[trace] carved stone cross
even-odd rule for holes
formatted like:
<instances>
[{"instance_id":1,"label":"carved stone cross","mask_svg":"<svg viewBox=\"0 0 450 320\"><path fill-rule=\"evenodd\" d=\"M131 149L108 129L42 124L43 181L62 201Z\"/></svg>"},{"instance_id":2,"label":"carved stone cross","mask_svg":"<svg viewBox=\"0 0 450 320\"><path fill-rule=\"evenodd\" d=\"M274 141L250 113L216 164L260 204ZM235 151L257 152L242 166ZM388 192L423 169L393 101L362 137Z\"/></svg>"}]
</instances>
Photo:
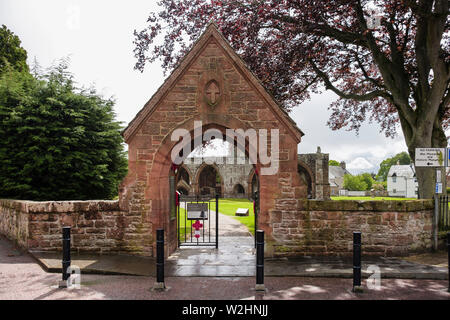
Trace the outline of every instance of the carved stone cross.
<instances>
[{"instance_id":1,"label":"carved stone cross","mask_svg":"<svg viewBox=\"0 0 450 320\"><path fill-rule=\"evenodd\" d=\"M216 82L217 81L211 81L208 85L205 92L209 102L214 105L217 101L220 95L220 90Z\"/></svg>"}]
</instances>

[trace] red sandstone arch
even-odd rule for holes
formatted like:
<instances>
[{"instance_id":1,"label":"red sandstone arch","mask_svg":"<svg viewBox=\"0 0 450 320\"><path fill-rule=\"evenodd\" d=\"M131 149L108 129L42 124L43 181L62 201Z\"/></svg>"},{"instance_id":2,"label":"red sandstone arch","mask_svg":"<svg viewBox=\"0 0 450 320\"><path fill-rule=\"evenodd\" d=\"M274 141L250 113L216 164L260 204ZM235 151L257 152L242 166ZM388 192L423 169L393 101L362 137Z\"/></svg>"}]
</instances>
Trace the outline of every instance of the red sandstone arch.
<instances>
[{"instance_id":1,"label":"red sandstone arch","mask_svg":"<svg viewBox=\"0 0 450 320\"><path fill-rule=\"evenodd\" d=\"M302 132L264 89L262 85L248 69L214 25L210 25L194 46L170 76L122 133L128 146L129 172L120 187L119 197L121 209L130 213L123 223L133 223L145 234L144 241L137 244L141 252L154 252L154 237L157 228L165 228L169 254L176 248L176 217L171 216L169 196L169 176L173 174L171 151L179 141L171 141L171 135L177 128L183 128L192 134L194 130L194 121L202 120L203 131L214 127L227 135L226 129L269 129L280 129L279 170L273 175L259 175L260 197L260 207L257 228L262 229L266 232L266 250L270 252L270 246L277 243L277 236L273 226L281 222L282 212L298 213L297 198L306 197L306 187L302 182L297 171L297 144L301 141ZM216 81L218 86L216 94L220 96L213 108L205 102L205 88L207 83L212 80ZM240 147L250 158L257 147L246 144ZM250 159L257 170L261 173L260 159ZM183 142L191 145L193 151L195 137L191 137L190 141Z\"/></svg>"},{"instance_id":2,"label":"red sandstone arch","mask_svg":"<svg viewBox=\"0 0 450 320\"><path fill-rule=\"evenodd\" d=\"M146 198L152 199L151 219L153 226L153 235L158 228L163 228L167 231L169 242L169 252L176 250L176 219L169 219L166 213L169 212L170 206L167 196L169 193L169 186L168 179L172 166L171 151L180 142L171 140L170 135L167 135L160 145L154 157L152 169L147 182L147 186L145 193ZM208 121L207 125L203 125L203 132L211 128L219 129L227 137L227 133L225 123L230 124L237 128L249 129L246 124L230 116L222 117L218 118L215 114L202 117L202 121ZM198 147L192 143L195 141L194 130L194 122L199 119L189 119L183 123L180 127L190 130L192 139L187 143L191 143L191 151ZM249 155L249 149L254 148L254 146L248 144L248 139L245 139L246 145L242 147L235 139L235 144ZM275 183L274 176L266 176L266 179ZM256 164L256 168L260 168L260 164ZM185 159L188 155L183 155ZM216 123L210 121L216 121Z\"/></svg>"}]
</instances>

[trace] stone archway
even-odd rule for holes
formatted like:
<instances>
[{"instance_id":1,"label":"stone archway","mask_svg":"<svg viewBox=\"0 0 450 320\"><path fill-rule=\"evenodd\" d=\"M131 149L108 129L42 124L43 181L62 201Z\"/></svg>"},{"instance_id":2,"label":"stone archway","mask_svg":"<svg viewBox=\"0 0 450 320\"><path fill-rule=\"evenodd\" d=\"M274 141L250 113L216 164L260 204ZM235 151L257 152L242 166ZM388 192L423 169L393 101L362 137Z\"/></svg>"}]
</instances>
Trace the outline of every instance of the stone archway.
<instances>
[{"instance_id":1,"label":"stone archway","mask_svg":"<svg viewBox=\"0 0 450 320\"><path fill-rule=\"evenodd\" d=\"M198 195L213 195L217 194L221 197L223 197L224 189L224 181L223 177L220 172L220 170L216 164L211 164L203 163L198 169L196 173L195 184L197 187L196 191Z\"/></svg>"},{"instance_id":2,"label":"stone archway","mask_svg":"<svg viewBox=\"0 0 450 320\"><path fill-rule=\"evenodd\" d=\"M233 190L234 196L239 198L240 197L244 197L245 195L245 189L242 185L242 184L237 183L239 184L236 184L233 188Z\"/></svg>"},{"instance_id":3,"label":"stone archway","mask_svg":"<svg viewBox=\"0 0 450 320\"><path fill-rule=\"evenodd\" d=\"M185 167L187 166L181 165L178 169L176 176L176 179L177 183L183 180L188 185L192 183L192 174L189 169L189 168Z\"/></svg>"},{"instance_id":4,"label":"stone archway","mask_svg":"<svg viewBox=\"0 0 450 320\"><path fill-rule=\"evenodd\" d=\"M258 191L258 177L256 173L254 168L253 168L250 173L248 177L248 181L247 196L249 199L253 199L254 197L254 193Z\"/></svg>"},{"instance_id":5,"label":"stone archway","mask_svg":"<svg viewBox=\"0 0 450 320\"><path fill-rule=\"evenodd\" d=\"M136 251L148 255L154 255L156 229L164 228L166 234L168 254L177 248L176 225L176 217L171 209L174 204L170 200L169 177L174 168L172 152L182 160L188 155L179 152L179 147L190 146L192 150L199 145L198 140L209 129L215 128L235 142L238 136L245 138L246 144L240 147L246 151L259 174L260 206L257 228L266 231L266 254L271 255L275 247L285 239L285 230L279 227L282 217L282 211L297 214L297 199L307 197L307 187L302 181L297 171L297 146L303 133L265 90L213 24L210 24L204 33L170 76L122 133L128 146L129 164L129 173L120 186L119 198L121 209L130 213L123 223L132 223L139 227L143 234L142 240L135 242ZM272 130L278 130L279 140L278 160L262 165L259 157L251 156L258 146L250 144L246 131L253 130L257 132L262 129L266 130L269 142L272 137ZM262 174L262 169L275 165L276 169L272 174ZM181 130L190 136L188 140L178 134ZM240 129L240 132L228 132L228 129ZM199 131L196 125L200 121L202 125Z\"/></svg>"},{"instance_id":6,"label":"stone archway","mask_svg":"<svg viewBox=\"0 0 450 320\"><path fill-rule=\"evenodd\" d=\"M302 180L303 180L307 187L307 197L311 199L316 197L315 196L315 177L311 170L310 169L304 162L299 160L297 169L300 176Z\"/></svg>"}]
</instances>

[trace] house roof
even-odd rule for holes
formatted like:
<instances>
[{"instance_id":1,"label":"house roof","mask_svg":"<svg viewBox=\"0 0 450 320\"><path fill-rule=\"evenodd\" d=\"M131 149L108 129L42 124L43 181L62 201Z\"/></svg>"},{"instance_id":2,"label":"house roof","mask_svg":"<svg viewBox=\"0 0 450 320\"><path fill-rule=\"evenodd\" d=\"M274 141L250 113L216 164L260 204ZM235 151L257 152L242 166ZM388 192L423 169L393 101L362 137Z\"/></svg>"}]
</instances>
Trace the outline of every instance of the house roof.
<instances>
[{"instance_id":1,"label":"house roof","mask_svg":"<svg viewBox=\"0 0 450 320\"><path fill-rule=\"evenodd\" d=\"M412 164L410 165L395 165L391 166L390 171L389 169L388 176L390 177L394 176L394 175L398 177L400 176L402 177L413 178L415 175L415 173L413 165Z\"/></svg>"},{"instance_id":2,"label":"house roof","mask_svg":"<svg viewBox=\"0 0 450 320\"><path fill-rule=\"evenodd\" d=\"M251 70L246 65L242 59L233 49L227 40L218 29L215 23L211 22L201 36L197 40L187 54L181 60L157 91L137 114L133 120L129 124L121 133L127 142L134 134L149 115L157 108L158 102L162 100L175 84L177 80L181 77L193 61L198 57L199 53L207 44L210 37L213 37L235 65L236 69L242 72L249 82L253 85L257 92L264 98L268 105L275 115L287 128L299 143L304 133L298 127L295 122L274 98L272 95L268 93L261 82Z\"/></svg>"},{"instance_id":3,"label":"house roof","mask_svg":"<svg viewBox=\"0 0 450 320\"><path fill-rule=\"evenodd\" d=\"M350 172L343 168L339 166L329 166L329 179L334 179L338 177L342 177L346 174L351 174Z\"/></svg>"},{"instance_id":4,"label":"house roof","mask_svg":"<svg viewBox=\"0 0 450 320\"><path fill-rule=\"evenodd\" d=\"M329 181L330 187L339 187L334 181L330 181L330 183Z\"/></svg>"}]
</instances>

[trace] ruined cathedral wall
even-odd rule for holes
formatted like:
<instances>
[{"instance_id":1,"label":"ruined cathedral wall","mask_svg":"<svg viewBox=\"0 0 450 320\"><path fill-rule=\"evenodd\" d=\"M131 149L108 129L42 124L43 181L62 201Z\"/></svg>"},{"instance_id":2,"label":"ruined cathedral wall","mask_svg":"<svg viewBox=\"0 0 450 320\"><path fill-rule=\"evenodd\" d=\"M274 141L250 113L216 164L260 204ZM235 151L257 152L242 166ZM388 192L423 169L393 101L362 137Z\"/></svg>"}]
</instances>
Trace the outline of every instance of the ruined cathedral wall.
<instances>
[{"instance_id":1,"label":"ruined cathedral wall","mask_svg":"<svg viewBox=\"0 0 450 320\"><path fill-rule=\"evenodd\" d=\"M227 157L206 157L202 158L188 158L183 162L184 166L188 168L192 175L190 183L192 190L195 189L196 180L204 164L211 164L217 167L220 175L223 180L223 194L225 198L231 198L239 196L245 197L248 191L249 186L248 183L250 173L253 167L246 159L235 159ZM244 193L241 195L236 194L235 188L238 183L244 188Z\"/></svg>"}]
</instances>

